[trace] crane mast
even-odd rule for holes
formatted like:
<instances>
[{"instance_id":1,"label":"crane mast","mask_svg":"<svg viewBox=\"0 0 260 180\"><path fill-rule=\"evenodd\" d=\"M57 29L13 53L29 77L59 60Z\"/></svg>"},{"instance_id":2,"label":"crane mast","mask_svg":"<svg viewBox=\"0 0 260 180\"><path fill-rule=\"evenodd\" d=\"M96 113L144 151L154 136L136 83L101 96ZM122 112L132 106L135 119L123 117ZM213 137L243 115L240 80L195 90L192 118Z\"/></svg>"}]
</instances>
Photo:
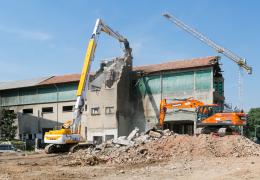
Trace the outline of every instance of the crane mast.
<instances>
[{"instance_id":1,"label":"crane mast","mask_svg":"<svg viewBox=\"0 0 260 180\"><path fill-rule=\"evenodd\" d=\"M245 59L240 57L228 49L225 48L219 45L201 33L187 25L183 22L172 15L168 13L164 13L163 16L169 20L171 22L175 24L179 27L185 31L189 33L204 43L216 50L217 52L222 54L228 58L233 61L240 67L244 69L248 74L252 74L252 67L248 66Z\"/></svg>"}]
</instances>

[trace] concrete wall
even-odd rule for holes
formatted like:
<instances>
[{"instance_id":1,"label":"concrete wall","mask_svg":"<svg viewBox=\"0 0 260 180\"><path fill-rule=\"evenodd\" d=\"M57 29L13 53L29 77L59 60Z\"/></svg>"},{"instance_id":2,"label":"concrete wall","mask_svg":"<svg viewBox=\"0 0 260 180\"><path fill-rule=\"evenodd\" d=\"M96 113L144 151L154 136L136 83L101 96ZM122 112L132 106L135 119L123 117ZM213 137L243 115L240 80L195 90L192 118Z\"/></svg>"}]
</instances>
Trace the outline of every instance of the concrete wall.
<instances>
[{"instance_id":1,"label":"concrete wall","mask_svg":"<svg viewBox=\"0 0 260 180\"><path fill-rule=\"evenodd\" d=\"M17 138L22 138L26 137L27 140L30 133L32 135L32 139L34 139L37 134L37 138L42 138L43 133L45 128L46 129L52 129L56 127L56 126L60 126L67 120L73 119L72 118L72 112L63 112L63 106L74 106L75 101L71 101L69 102L49 103L32 105L28 105L12 106L8 107L8 109L12 110L16 113L17 113L16 125L18 126L17 134ZM52 107L54 112L50 113L42 113L42 108L44 108L45 107ZM24 108L25 109L33 109L33 113L23 113Z\"/></svg>"},{"instance_id":2,"label":"concrete wall","mask_svg":"<svg viewBox=\"0 0 260 180\"><path fill-rule=\"evenodd\" d=\"M16 125L18 126L17 134L17 138L27 139L32 137L33 140L37 136L38 138L42 138L43 131L48 129L52 129L56 126L61 126L64 122L64 121L72 119L72 112L63 112L63 106L74 106L76 97L77 82L63 84L39 86L25 88L5 90L0 91L0 106L5 107L17 113ZM42 107L53 107L53 113L42 113ZM27 114L23 113L23 109L33 109L33 113Z\"/></svg>"},{"instance_id":3,"label":"concrete wall","mask_svg":"<svg viewBox=\"0 0 260 180\"><path fill-rule=\"evenodd\" d=\"M88 141L94 141L94 137L99 137L103 141L107 140L107 136L116 138L116 137L124 135L128 135L129 131L129 124L130 118L129 114L130 98L129 93L131 90L130 86L131 68L131 59L118 58L111 61L105 62L100 70L96 74L90 84L89 90L87 93L87 111L83 119L87 119L82 121L82 125L81 132L86 136ZM92 114L92 108L99 108L99 114ZM110 113L106 113L108 107L112 109Z\"/></svg>"}]
</instances>

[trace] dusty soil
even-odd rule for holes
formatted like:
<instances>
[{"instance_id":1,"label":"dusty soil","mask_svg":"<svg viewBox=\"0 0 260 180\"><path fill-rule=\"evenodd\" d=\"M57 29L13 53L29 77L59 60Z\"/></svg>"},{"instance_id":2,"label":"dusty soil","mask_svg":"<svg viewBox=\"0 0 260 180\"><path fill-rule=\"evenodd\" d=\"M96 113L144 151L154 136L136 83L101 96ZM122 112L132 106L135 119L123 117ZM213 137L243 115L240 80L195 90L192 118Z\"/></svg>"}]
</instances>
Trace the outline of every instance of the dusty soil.
<instances>
[{"instance_id":1,"label":"dusty soil","mask_svg":"<svg viewBox=\"0 0 260 180\"><path fill-rule=\"evenodd\" d=\"M48 155L43 153L34 153L26 154L22 153L12 154L0 154L0 179L98 179L187 179L260 179L260 145L254 143L248 139L242 136L236 135L221 137L213 135L204 135L196 136L180 135L167 131L164 133L159 134L155 132L151 135L146 134L135 136L131 145L127 146L114 143L105 143L93 148L79 151L75 153L59 154L54 154Z\"/></svg>"},{"instance_id":2,"label":"dusty soil","mask_svg":"<svg viewBox=\"0 0 260 180\"><path fill-rule=\"evenodd\" d=\"M48 155L41 153L37 154L29 154L25 155L21 154L0 154L0 179L80 179L158 179L260 179L260 156L252 157L209 157L187 158L177 159L173 157L155 162L132 164L115 164L111 165L105 164L101 164L94 166L65 166L62 162L63 155Z\"/></svg>"}]
</instances>

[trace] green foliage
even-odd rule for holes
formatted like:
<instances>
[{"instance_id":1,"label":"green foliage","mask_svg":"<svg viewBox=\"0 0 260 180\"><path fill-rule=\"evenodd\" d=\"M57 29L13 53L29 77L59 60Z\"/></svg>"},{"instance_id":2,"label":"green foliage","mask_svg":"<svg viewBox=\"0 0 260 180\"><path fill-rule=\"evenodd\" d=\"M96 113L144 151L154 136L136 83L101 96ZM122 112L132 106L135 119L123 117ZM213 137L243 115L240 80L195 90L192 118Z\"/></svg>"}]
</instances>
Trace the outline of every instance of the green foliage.
<instances>
[{"instance_id":1,"label":"green foliage","mask_svg":"<svg viewBox=\"0 0 260 180\"><path fill-rule=\"evenodd\" d=\"M14 139L16 132L17 128L18 127L14 125L15 120L17 116L16 115L14 112L6 109L0 109L0 139L3 140L10 140Z\"/></svg>"},{"instance_id":2,"label":"green foliage","mask_svg":"<svg viewBox=\"0 0 260 180\"><path fill-rule=\"evenodd\" d=\"M259 129L260 125L260 108L251 108L249 112L247 118L247 126L245 128L245 135L249 138L253 138L257 134L258 137L256 138L260 139L260 134L258 133L256 133L256 129Z\"/></svg>"}]
</instances>

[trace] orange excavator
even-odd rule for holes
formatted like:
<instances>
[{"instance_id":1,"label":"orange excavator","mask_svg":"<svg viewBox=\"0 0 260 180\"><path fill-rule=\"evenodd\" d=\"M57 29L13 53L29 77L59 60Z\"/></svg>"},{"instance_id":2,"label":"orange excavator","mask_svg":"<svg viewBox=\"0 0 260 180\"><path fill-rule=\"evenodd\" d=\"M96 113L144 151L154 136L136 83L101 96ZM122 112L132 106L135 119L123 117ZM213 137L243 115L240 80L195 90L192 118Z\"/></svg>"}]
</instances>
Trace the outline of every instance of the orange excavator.
<instances>
[{"instance_id":1,"label":"orange excavator","mask_svg":"<svg viewBox=\"0 0 260 180\"><path fill-rule=\"evenodd\" d=\"M235 126L244 126L246 123L246 114L242 112L223 112L221 106L216 104L204 104L206 103L200 101L193 98L189 98L185 99L175 99L168 103L166 99L162 99L160 103L160 107L159 124L162 129L163 127L166 113L168 109L179 109L177 110L195 109L197 114L196 116L196 120L197 128L195 134L205 134L210 133L212 132L217 133L221 136L223 136L227 134L232 134L233 132L232 127Z\"/></svg>"}]
</instances>

